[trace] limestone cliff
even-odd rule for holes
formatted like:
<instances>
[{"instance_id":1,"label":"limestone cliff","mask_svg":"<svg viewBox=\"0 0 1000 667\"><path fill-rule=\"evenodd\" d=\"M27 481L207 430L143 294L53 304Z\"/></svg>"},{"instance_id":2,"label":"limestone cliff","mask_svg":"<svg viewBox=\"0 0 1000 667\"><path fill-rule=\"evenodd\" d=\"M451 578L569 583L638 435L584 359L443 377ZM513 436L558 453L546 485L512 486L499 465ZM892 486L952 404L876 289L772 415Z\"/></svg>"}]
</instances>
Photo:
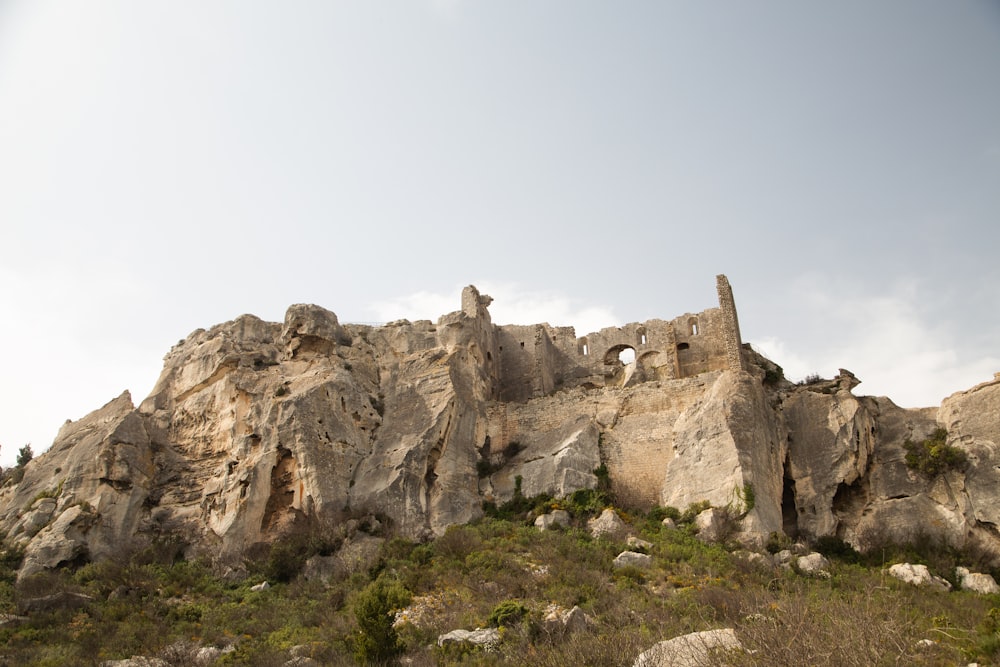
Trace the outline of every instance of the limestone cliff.
<instances>
[{"instance_id":1,"label":"limestone cliff","mask_svg":"<svg viewBox=\"0 0 1000 667\"><path fill-rule=\"evenodd\" d=\"M403 535L419 539L481 516L483 501L504 502L516 493L564 495L597 485L596 469L605 465L618 500L640 507L671 505L682 508L701 500L746 511L740 523L744 539L759 542L775 531L810 537L837 535L861 547L930 533L959 545L973 539L998 548L1000 457L1000 379L952 396L939 409L903 410L887 399L853 395L857 379L844 370L837 379L797 387L783 380L777 367L742 344L728 280L719 276L719 308L577 336L570 327L492 325L488 297L466 287L460 310L432 321L399 321L380 326L341 324L333 313L317 306L292 305L282 323L268 323L250 315L189 335L168 353L156 388L137 408L127 393L62 430L50 450L27 465L22 481L0 488L0 530L27 549L22 576L51 566L105 557L133 543L167 535L180 537L191 551L233 561L255 544L366 513L379 515ZM925 438L939 426L948 429L948 442L968 453L968 466L929 479L905 465L903 442ZM617 357L626 347L635 350L635 362L626 365Z\"/></svg>"}]
</instances>

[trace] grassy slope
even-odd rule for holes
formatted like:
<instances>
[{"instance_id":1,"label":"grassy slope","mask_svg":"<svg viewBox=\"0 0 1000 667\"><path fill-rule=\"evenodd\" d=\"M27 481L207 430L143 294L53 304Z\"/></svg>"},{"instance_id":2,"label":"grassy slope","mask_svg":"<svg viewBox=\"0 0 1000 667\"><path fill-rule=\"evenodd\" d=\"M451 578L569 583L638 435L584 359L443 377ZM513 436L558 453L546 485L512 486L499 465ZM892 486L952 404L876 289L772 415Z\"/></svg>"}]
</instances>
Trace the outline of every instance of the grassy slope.
<instances>
[{"instance_id":1,"label":"grassy slope","mask_svg":"<svg viewBox=\"0 0 1000 667\"><path fill-rule=\"evenodd\" d=\"M0 663L16 665L94 665L98 660L160 654L176 665L194 664L184 658L184 646L237 646L215 664L280 665L289 659L289 649L299 644L321 664L353 664L359 625L355 610L376 578L412 594L413 622L397 626L405 658L411 665L631 665L638 653L660 640L699 630L732 626L751 653L733 656L715 664L762 665L953 665L975 660L988 665L1000 658L1000 596L982 596L965 592L935 593L905 585L882 574L882 561L923 560L945 575L961 556L941 549L922 554L885 549L874 566L835 560L830 579L810 579L789 571L751 564L740 551L700 543L689 528L665 529L656 518L627 517L634 533L651 542L652 568L615 570L611 560L626 547L620 542L593 539L580 527L542 533L522 520L492 519L453 528L434 542L419 545L398 538L386 540L378 564L326 585L296 577L257 593L249 588L268 572L294 573L303 553L287 547L250 565L251 577L239 582L224 582L200 562L162 562L172 550L147 550L122 559L49 574L24 584L16 595L35 596L69 589L95 597L83 608L34 614L26 623L0 626ZM501 629L503 639L496 653L435 647L436 636L454 629L484 627L499 604L513 599L527 612ZM547 606L580 607L595 621L587 629L568 636L547 627L543 620ZM9 560L0 564L0 613L14 613L15 594ZM933 647L918 647L922 638L936 641Z\"/></svg>"}]
</instances>

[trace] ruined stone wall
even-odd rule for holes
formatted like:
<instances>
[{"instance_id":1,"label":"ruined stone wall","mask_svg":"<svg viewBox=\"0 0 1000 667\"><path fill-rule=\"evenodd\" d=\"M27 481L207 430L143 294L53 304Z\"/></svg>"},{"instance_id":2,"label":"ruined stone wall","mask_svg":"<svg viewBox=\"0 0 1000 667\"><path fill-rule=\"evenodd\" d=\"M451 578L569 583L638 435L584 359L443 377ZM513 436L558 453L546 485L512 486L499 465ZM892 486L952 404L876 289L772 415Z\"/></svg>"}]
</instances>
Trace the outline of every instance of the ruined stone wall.
<instances>
[{"instance_id":1,"label":"ruined stone wall","mask_svg":"<svg viewBox=\"0 0 1000 667\"><path fill-rule=\"evenodd\" d=\"M656 319L607 328L576 338L572 327L552 328L548 324L499 327L500 362L498 383L502 400L523 401L548 394L557 389L577 387L618 387L654 380L661 381L685 378L712 371L744 369L738 320L731 288L725 275L718 275L717 286L720 306L697 313L687 313L668 321ZM628 370L618 358L626 348L635 352L636 367Z\"/></svg>"},{"instance_id":2,"label":"ruined stone wall","mask_svg":"<svg viewBox=\"0 0 1000 667\"><path fill-rule=\"evenodd\" d=\"M676 353L679 378L689 377L706 372L726 369L729 365L726 355L725 339L726 323L720 308L712 308L696 314L685 314L671 321L676 335Z\"/></svg>"},{"instance_id":3,"label":"ruined stone wall","mask_svg":"<svg viewBox=\"0 0 1000 667\"><path fill-rule=\"evenodd\" d=\"M721 331L728 368L732 370L745 370L746 366L742 353L742 342L739 327L737 313L731 287L725 275L719 274L717 278L717 292L723 321Z\"/></svg>"},{"instance_id":4,"label":"ruined stone wall","mask_svg":"<svg viewBox=\"0 0 1000 667\"><path fill-rule=\"evenodd\" d=\"M536 335L539 325L510 325L497 328L497 340L499 364L499 398L503 401L523 402L541 393L542 386L536 349Z\"/></svg>"}]
</instances>

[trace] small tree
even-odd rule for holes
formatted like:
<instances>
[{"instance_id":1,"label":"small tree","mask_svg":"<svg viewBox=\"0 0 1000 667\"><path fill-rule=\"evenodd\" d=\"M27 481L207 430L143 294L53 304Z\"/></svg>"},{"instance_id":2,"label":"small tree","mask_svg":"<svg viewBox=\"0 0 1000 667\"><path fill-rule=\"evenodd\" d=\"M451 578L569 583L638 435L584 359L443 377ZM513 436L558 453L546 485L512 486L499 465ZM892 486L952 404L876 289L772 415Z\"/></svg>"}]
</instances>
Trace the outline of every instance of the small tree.
<instances>
[{"instance_id":1,"label":"small tree","mask_svg":"<svg viewBox=\"0 0 1000 667\"><path fill-rule=\"evenodd\" d=\"M359 635L355 644L355 657L361 665L378 665L389 664L405 650L393 626L396 612L409 603L412 595L397 581L388 581L381 576L366 587L359 595L354 605L354 611L359 627Z\"/></svg>"},{"instance_id":2,"label":"small tree","mask_svg":"<svg viewBox=\"0 0 1000 667\"><path fill-rule=\"evenodd\" d=\"M30 443L20 448L18 454L16 461L17 467L22 468L26 466L33 458L33 452Z\"/></svg>"}]
</instances>

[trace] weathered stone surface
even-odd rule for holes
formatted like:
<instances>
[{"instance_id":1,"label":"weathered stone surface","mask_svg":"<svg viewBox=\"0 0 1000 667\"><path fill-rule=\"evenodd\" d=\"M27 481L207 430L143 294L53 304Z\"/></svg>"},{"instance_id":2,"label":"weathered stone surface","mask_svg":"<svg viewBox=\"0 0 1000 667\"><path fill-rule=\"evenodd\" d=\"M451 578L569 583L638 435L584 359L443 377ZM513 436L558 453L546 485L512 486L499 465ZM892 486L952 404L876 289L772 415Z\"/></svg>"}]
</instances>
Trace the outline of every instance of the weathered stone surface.
<instances>
[{"instance_id":1,"label":"weathered stone surface","mask_svg":"<svg viewBox=\"0 0 1000 667\"><path fill-rule=\"evenodd\" d=\"M444 646L450 643L467 643L488 648L492 648L499 644L500 640L500 635L499 631L493 628L478 628L472 631L461 629L457 629L449 632L438 637L437 642L437 646Z\"/></svg>"},{"instance_id":2,"label":"weathered stone surface","mask_svg":"<svg viewBox=\"0 0 1000 667\"><path fill-rule=\"evenodd\" d=\"M568 527L570 523L570 514L564 510L554 510L552 512L538 516L533 524L541 530L549 530L558 527Z\"/></svg>"},{"instance_id":3,"label":"weathered stone surface","mask_svg":"<svg viewBox=\"0 0 1000 667\"><path fill-rule=\"evenodd\" d=\"M623 539L627 531L627 526L614 509L606 508L599 516L589 520L587 525L592 537L597 538L604 537L610 539Z\"/></svg>"},{"instance_id":4,"label":"weathered stone surface","mask_svg":"<svg viewBox=\"0 0 1000 667\"><path fill-rule=\"evenodd\" d=\"M888 570L890 575L904 582L917 586L926 587L940 591L945 592L951 589L951 584L944 579L932 574L929 570L926 565L918 564L902 563L892 565Z\"/></svg>"},{"instance_id":5,"label":"weathered stone surface","mask_svg":"<svg viewBox=\"0 0 1000 667\"><path fill-rule=\"evenodd\" d=\"M742 650L742 645L731 628L692 633L660 642L648 650L640 654L632 667L700 667L714 663L711 658L713 652Z\"/></svg>"},{"instance_id":6,"label":"weathered stone surface","mask_svg":"<svg viewBox=\"0 0 1000 667\"><path fill-rule=\"evenodd\" d=\"M44 570L56 567L63 564L69 564L89 556L86 534L94 522L94 515L86 511L79 504L64 510L53 523L29 542L25 552L23 562L18 574L20 580Z\"/></svg>"},{"instance_id":7,"label":"weathered stone surface","mask_svg":"<svg viewBox=\"0 0 1000 667\"><path fill-rule=\"evenodd\" d=\"M518 443L521 448L490 480L492 493L501 499L508 499L513 496L517 478L521 477L522 493L528 497L544 493L559 498L579 489L596 487L597 479L593 471L602 464L598 444L600 435L598 427L590 416L581 414L559 422L552 430L538 429Z\"/></svg>"},{"instance_id":8,"label":"weathered stone surface","mask_svg":"<svg viewBox=\"0 0 1000 667\"><path fill-rule=\"evenodd\" d=\"M650 567L652 563L652 559L651 555L630 551L624 551L615 558L612 563L615 568L629 567L646 568Z\"/></svg>"},{"instance_id":9,"label":"weathered stone surface","mask_svg":"<svg viewBox=\"0 0 1000 667\"><path fill-rule=\"evenodd\" d=\"M960 586L963 590L970 590L982 594L991 594L1000 593L1000 587L992 576L988 574L978 573L974 573L964 567L957 567L956 573Z\"/></svg>"}]
</instances>

